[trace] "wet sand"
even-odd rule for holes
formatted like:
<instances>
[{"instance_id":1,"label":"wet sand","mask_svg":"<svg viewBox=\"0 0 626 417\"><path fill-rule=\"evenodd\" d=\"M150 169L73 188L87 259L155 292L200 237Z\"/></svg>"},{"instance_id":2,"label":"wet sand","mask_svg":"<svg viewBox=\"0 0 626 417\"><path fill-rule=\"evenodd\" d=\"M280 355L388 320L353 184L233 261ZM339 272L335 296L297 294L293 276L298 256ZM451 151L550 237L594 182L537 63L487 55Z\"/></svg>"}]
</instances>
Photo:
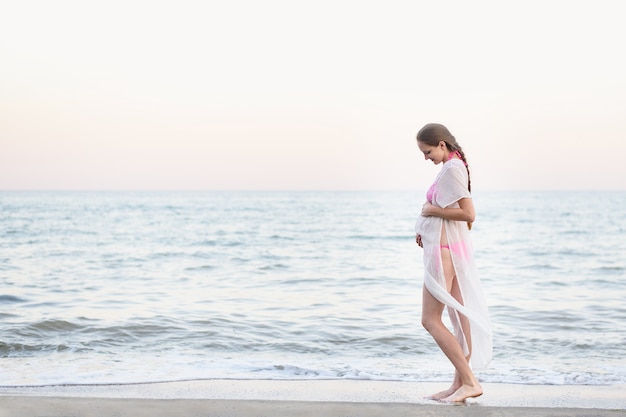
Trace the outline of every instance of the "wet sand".
<instances>
[{"instance_id":1,"label":"wet sand","mask_svg":"<svg viewBox=\"0 0 626 417\"><path fill-rule=\"evenodd\" d=\"M427 395L446 388L445 384L409 382L344 380L203 380L142 384L116 385L81 385L14 387L0 387L0 417L59 417L176 416L237 416L242 417L265 416L320 416L324 417L357 416L365 417L414 416L515 416L519 417L552 416L626 416L626 385L596 386L519 385L503 384L482 384L486 394L461 405L445 404L422 399Z\"/></svg>"}]
</instances>

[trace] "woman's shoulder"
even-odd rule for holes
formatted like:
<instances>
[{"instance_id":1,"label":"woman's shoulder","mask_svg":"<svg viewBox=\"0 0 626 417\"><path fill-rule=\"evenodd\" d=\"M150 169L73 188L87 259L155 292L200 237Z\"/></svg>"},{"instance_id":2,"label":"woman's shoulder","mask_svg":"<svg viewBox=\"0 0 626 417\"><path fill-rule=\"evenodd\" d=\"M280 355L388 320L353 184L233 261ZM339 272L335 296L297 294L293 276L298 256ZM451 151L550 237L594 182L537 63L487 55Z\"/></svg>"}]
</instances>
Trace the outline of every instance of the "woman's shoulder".
<instances>
[{"instance_id":1,"label":"woman's shoulder","mask_svg":"<svg viewBox=\"0 0 626 417\"><path fill-rule=\"evenodd\" d=\"M463 173L467 174L467 170L465 164L462 160L454 158L454 159L449 160L444 164L443 168L442 173L447 171L459 173Z\"/></svg>"},{"instance_id":2,"label":"woman's shoulder","mask_svg":"<svg viewBox=\"0 0 626 417\"><path fill-rule=\"evenodd\" d=\"M446 161L445 165L451 167L465 167L465 162L463 162L463 160L456 158L452 158L447 161Z\"/></svg>"},{"instance_id":3,"label":"woman's shoulder","mask_svg":"<svg viewBox=\"0 0 626 417\"><path fill-rule=\"evenodd\" d=\"M439 184L444 187L452 187L461 186L462 188L466 188L469 180L469 175L466 167L462 160L455 159L454 160L450 160L445 163L441 173Z\"/></svg>"}]
</instances>

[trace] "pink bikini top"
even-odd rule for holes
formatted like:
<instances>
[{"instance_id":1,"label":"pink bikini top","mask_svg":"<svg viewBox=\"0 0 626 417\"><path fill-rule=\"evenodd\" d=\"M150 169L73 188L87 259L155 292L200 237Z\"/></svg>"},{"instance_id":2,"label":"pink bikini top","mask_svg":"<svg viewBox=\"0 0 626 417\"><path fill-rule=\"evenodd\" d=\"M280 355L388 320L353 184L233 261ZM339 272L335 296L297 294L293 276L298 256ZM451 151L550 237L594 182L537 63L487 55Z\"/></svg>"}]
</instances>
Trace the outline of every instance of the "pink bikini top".
<instances>
[{"instance_id":1,"label":"pink bikini top","mask_svg":"<svg viewBox=\"0 0 626 417\"><path fill-rule=\"evenodd\" d=\"M436 187L436 183L433 183L430 187L426 194L427 198L427 201L432 204L434 194Z\"/></svg>"}]
</instances>

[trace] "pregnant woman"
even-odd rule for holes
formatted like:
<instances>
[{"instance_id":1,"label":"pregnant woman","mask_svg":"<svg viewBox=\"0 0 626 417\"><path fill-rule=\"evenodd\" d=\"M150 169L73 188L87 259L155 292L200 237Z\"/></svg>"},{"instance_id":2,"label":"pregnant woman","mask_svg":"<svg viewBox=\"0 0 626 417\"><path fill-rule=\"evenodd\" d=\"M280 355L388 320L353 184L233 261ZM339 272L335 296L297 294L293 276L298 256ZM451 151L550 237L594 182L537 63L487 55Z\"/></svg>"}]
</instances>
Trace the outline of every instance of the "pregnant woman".
<instances>
[{"instance_id":1,"label":"pregnant woman","mask_svg":"<svg viewBox=\"0 0 626 417\"><path fill-rule=\"evenodd\" d=\"M492 352L491 326L487 307L475 265L469 231L475 218L475 212L471 194L469 171L464 153L454 137L445 126L438 124L427 124L417 133L417 143L426 160L431 160L435 165L442 164L441 170L427 193L427 199L416 225L416 242L424 251L424 277L422 315L422 323L455 368L454 380L449 388L427 398L448 402L461 402L469 398L480 396L484 392L472 370L485 368L491 360ZM441 321L445 306L448 312L454 333Z\"/></svg>"}]
</instances>

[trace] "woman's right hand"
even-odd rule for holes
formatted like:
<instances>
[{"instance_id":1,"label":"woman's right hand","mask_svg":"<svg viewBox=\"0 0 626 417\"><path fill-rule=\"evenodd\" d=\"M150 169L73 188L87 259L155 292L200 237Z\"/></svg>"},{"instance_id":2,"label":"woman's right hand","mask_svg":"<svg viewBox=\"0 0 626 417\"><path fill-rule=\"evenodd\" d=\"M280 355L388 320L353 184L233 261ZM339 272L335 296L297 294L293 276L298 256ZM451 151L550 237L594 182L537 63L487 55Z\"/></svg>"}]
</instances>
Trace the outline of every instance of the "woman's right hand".
<instances>
[{"instance_id":1,"label":"woman's right hand","mask_svg":"<svg viewBox=\"0 0 626 417\"><path fill-rule=\"evenodd\" d=\"M417 234L416 237L416 242L420 247L424 247L423 246L421 235Z\"/></svg>"}]
</instances>

